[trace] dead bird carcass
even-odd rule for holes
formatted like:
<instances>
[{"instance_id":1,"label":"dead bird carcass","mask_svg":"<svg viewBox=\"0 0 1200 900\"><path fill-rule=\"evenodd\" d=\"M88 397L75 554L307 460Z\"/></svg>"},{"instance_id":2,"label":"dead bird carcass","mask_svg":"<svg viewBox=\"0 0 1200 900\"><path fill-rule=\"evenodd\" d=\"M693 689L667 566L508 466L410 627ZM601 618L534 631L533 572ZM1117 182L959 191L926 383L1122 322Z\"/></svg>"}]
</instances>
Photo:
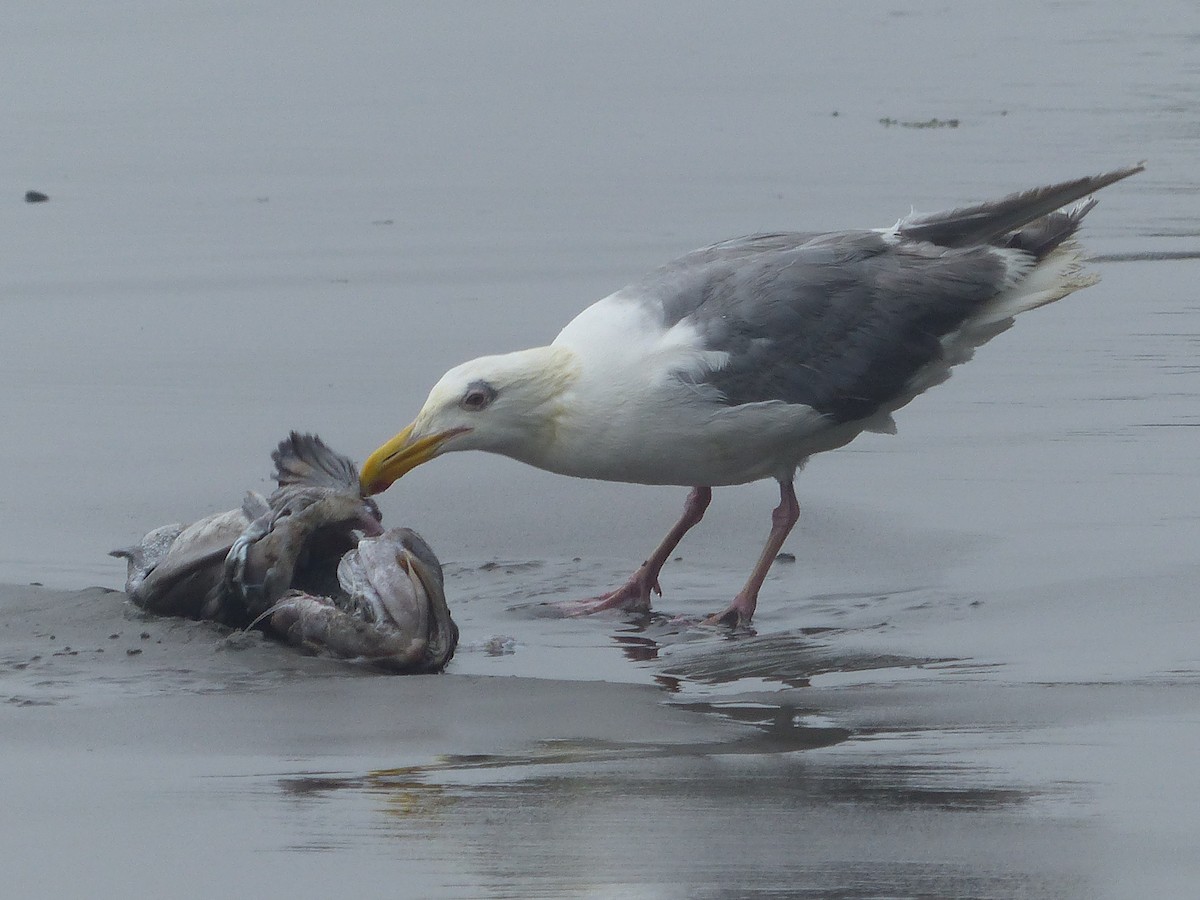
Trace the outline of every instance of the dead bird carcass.
<instances>
[{"instance_id":1,"label":"dead bird carcass","mask_svg":"<svg viewBox=\"0 0 1200 900\"><path fill-rule=\"evenodd\" d=\"M173 524L151 530L137 546L113 551L112 555L128 559L127 592L136 605L154 613L210 620L241 628L256 627L284 641L344 658L360 658L389 671L411 673L440 671L453 655L459 635L446 603L440 562L428 545L410 528L383 529L377 505L361 494L356 464L331 449L316 436L293 432L272 452L278 489L267 498L251 491L240 508L209 516L188 526Z\"/></svg>"}]
</instances>

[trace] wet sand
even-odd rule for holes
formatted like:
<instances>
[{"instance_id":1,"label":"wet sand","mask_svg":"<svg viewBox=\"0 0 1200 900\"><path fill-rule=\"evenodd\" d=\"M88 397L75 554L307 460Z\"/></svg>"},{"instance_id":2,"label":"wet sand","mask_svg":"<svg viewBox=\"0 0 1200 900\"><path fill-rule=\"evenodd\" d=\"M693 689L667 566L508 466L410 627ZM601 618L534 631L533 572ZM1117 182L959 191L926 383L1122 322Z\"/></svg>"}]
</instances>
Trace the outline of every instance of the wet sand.
<instances>
[{"instance_id":1,"label":"wet sand","mask_svg":"<svg viewBox=\"0 0 1200 900\"><path fill-rule=\"evenodd\" d=\"M980 8L913 1L890 8L654 7L622 2L549 19L538 5L215 10L203 5L102 11L82 2L18 10L0 37L0 70L25 87L2 98L12 195L0 208L9 264L0 271L0 467L0 750L5 768L0 837L13 896L508 897L1191 897L1197 878L1200 712L1198 335L1197 10L1185 2L1142 10L1107 1ZM415 471L381 499L386 522L419 529L447 564L447 591L464 643L444 676L389 678L199 624L140 617L117 592L124 566L104 555L154 526L228 508L267 483L269 449L291 428L311 430L359 458L407 422L444 368L469 356L546 342L581 307L683 250L751 230L864 226L1142 159L1148 172L1103 193L1082 234L1102 283L1023 319L942 385L900 412L898 436L869 435L811 462L797 483L803 518L763 591L755 633L735 636L678 623L722 607L739 586L769 526L772 484L718 490L707 517L665 571L658 615L565 620L541 615L540 602L596 594L625 576L677 514L684 491L571 481L484 456L443 459ZM880 123L936 119L958 126L920 129Z\"/></svg>"},{"instance_id":2,"label":"wet sand","mask_svg":"<svg viewBox=\"0 0 1200 900\"><path fill-rule=\"evenodd\" d=\"M824 626L740 636L673 624L669 619L561 621L488 602L517 576L492 570L450 573L467 642L445 676L385 677L202 624L145 617L116 592L7 588L0 651L0 750L5 758L8 877L24 897L121 892L196 897L252 889L268 896L317 896L351 886L412 896L614 896L659 897L825 896L1058 897L1186 896L1195 876L1195 741L1200 735L1200 682L1194 670L1155 670L1142 646L1154 639L1159 662L1194 657L1194 643L1178 613L1192 605L1199 570L956 599L936 590L801 601L800 616ZM48 866L47 847L86 847L65 866ZM1046 609L1071 620L1071 628L1047 627Z\"/></svg>"}]
</instances>

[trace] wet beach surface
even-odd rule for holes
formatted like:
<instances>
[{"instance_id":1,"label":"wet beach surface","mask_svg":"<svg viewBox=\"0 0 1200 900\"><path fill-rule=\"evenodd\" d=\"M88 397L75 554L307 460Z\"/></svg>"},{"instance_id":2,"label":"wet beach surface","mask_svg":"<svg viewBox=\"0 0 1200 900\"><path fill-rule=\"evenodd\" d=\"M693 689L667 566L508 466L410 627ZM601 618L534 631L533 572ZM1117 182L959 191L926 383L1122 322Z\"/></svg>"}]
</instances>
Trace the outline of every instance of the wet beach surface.
<instances>
[{"instance_id":1,"label":"wet beach surface","mask_svg":"<svg viewBox=\"0 0 1200 900\"><path fill-rule=\"evenodd\" d=\"M1195 888L1199 734L1200 350L1197 12L1190 4L1020 3L1002 10L918 2L855 11L619 5L548 18L539 6L229 10L203 4L103 13L82 2L17 13L0 58L18 91L5 97L11 200L0 204L9 260L0 271L0 466L0 743L6 783L0 829L13 896L329 897L333 892L458 897L1188 897ZM686 491L574 482L484 456L449 457L417 470L380 498L387 524L416 527L442 557L463 645L443 677L387 678L204 625L141 617L116 593L124 568L104 554L160 523L197 518L267 486L270 448L291 428L311 429L359 459L408 421L444 368L471 356L545 342L583 305L688 248L756 229L866 226L1146 158L1148 171L1102 193L1081 234L1102 283L1024 318L898 417L898 436L869 435L811 462L797 482L803 517L764 589L753 635L687 626L736 592L769 526L773 484L724 489L666 571L653 617L548 618L538 604L600 593L625 576L675 517Z\"/></svg>"}]
</instances>

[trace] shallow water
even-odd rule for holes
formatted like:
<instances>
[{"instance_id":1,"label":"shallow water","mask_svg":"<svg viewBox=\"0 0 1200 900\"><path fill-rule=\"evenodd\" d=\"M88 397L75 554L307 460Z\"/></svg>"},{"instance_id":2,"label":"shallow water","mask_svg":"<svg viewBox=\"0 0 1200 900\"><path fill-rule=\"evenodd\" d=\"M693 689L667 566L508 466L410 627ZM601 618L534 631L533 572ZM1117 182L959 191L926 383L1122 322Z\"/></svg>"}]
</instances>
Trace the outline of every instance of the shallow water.
<instances>
[{"instance_id":1,"label":"shallow water","mask_svg":"<svg viewBox=\"0 0 1200 900\"><path fill-rule=\"evenodd\" d=\"M0 97L11 198L0 207L8 248L0 274L0 466L0 583L118 587L124 573L105 553L156 525L227 508L267 481L269 449L289 428L311 429L358 458L409 421L440 372L462 358L546 342L581 307L683 250L752 230L886 225L915 207L926 211L1146 159L1148 171L1103 192L1082 233L1102 283L1026 318L900 416L897 437L870 435L812 462L798 481L803 519L764 590L754 635L732 638L674 622L720 608L737 589L769 526L772 484L724 490L663 575L662 615L643 621L545 619L536 603L597 593L623 577L676 516L684 491L571 481L484 456L445 459L415 471L381 499L387 521L417 527L441 555L465 644L446 678L401 687L260 647L217 654L207 632L167 630L153 651L93 653L125 626L119 605L9 617L0 687L10 770L21 786L3 818L31 896L110 884L136 859L135 893L207 896L238 885L295 897L400 885L417 896L1185 896L1195 877L1197 698L1198 444L1200 15L1193 3L1027 2L987 8L916 0L869 8L613 4L551 16L539 4L321 7L61 3L10 11L0 64L17 90ZM62 820L105 861L59 871L46 856ZM46 628L71 629L94 656L51 655ZM397 695L415 704L383 727L369 709ZM209 746L182 721L191 714L220 736ZM278 741L247 737L257 716L279 731ZM464 720L421 738L412 722ZM911 128L897 123L957 120L957 127ZM21 203L24 189L46 191L49 203Z\"/></svg>"}]
</instances>

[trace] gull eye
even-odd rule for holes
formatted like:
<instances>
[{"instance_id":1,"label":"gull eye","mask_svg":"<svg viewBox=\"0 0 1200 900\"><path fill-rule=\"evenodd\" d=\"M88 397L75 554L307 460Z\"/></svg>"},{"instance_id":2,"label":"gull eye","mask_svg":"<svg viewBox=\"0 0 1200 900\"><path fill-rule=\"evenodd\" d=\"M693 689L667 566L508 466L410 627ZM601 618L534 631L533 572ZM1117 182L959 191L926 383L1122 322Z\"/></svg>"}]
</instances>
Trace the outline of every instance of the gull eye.
<instances>
[{"instance_id":1,"label":"gull eye","mask_svg":"<svg viewBox=\"0 0 1200 900\"><path fill-rule=\"evenodd\" d=\"M482 381L477 381L469 384L459 403L464 410L471 411L478 411L484 409L494 401L497 391L489 384Z\"/></svg>"}]
</instances>

